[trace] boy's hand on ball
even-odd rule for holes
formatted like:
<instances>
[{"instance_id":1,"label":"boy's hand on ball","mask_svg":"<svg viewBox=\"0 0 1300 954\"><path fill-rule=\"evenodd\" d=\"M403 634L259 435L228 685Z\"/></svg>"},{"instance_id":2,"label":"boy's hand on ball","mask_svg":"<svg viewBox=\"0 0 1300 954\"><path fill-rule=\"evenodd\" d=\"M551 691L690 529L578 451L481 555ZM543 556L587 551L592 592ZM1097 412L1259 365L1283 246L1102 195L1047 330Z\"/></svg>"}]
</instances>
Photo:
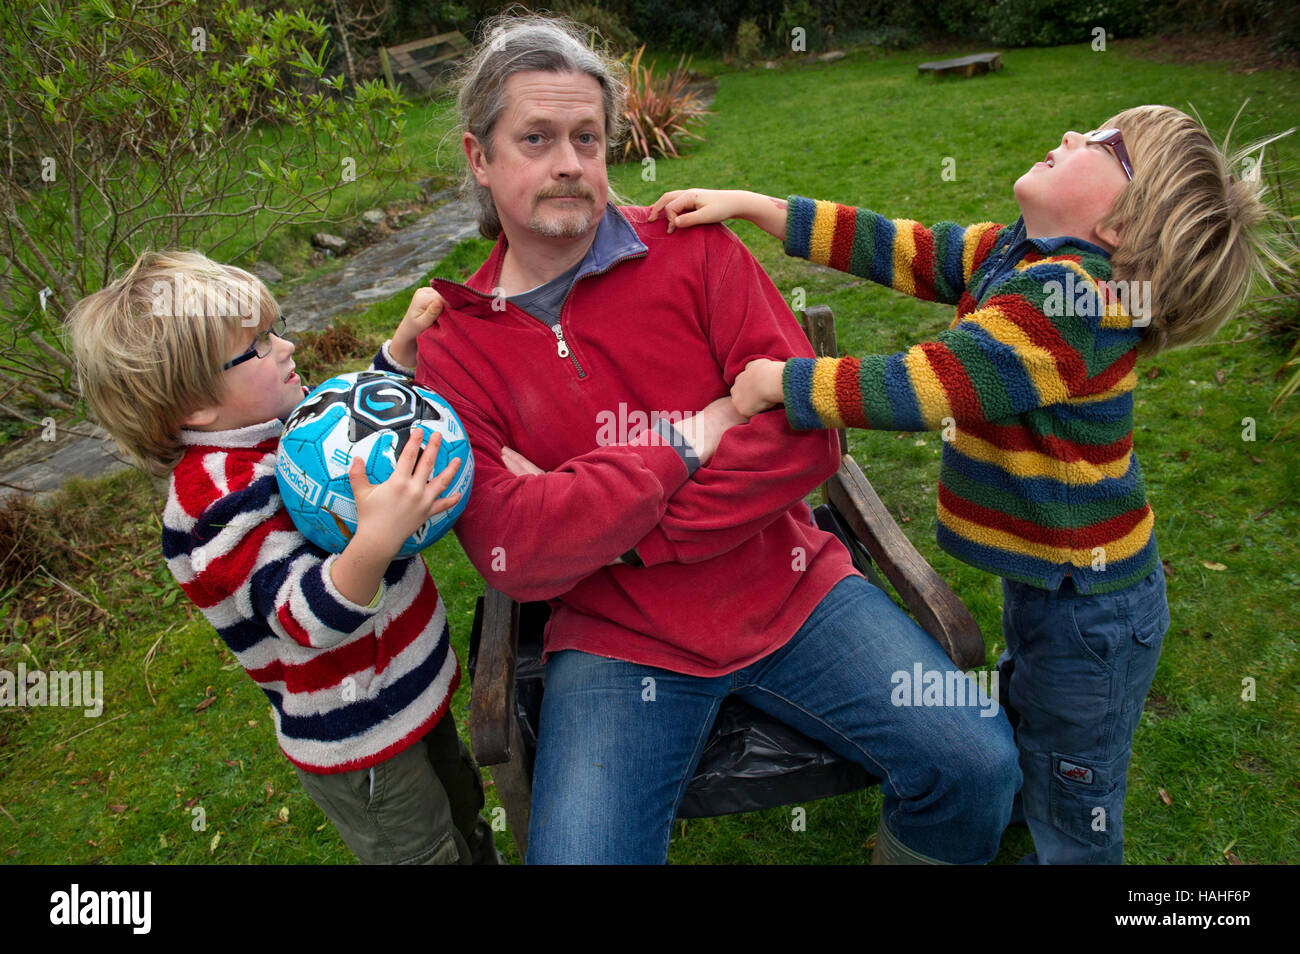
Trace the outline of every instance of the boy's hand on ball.
<instances>
[{"instance_id":1,"label":"boy's hand on ball","mask_svg":"<svg viewBox=\"0 0 1300 954\"><path fill-rule=\"evenodd\" d=\"M785 362L761 358L750 361L736 379L731 390L731 398L738 412L748 418L784 402L783 377Z\"/></svg>"},{"instance_id":2,"label":"boy's hand on ball","mask_svg":"<svg viewBox=\"0 0 1300 954\"><path fill-rule=\"evenodd\" d=\"M437 477L432 476L441 442L441 435L434 433L422 452L423 429L414 427L390 477L379 484L372 484L366 474L364 460L353 457L348 474L357 508L357 537L366 537L396 554L405 540L433 516L453 508L460 500L459 492L440 497L450 485L461 462L455 457Z\"/></svg>"},{"instance_id":3,"label":"boy's hand on ball","mask_svg":"<svg viewBox=\"0 0 1300 954\"><path fill-rule=\"evenodd\" d=\"M444 307L444 300L432 287L423 287L416 290L405 314L393 336L390 348L393 359L405 367L415 367L418 359L417 337L434 324Z\"/></svg>"}]
</instances>

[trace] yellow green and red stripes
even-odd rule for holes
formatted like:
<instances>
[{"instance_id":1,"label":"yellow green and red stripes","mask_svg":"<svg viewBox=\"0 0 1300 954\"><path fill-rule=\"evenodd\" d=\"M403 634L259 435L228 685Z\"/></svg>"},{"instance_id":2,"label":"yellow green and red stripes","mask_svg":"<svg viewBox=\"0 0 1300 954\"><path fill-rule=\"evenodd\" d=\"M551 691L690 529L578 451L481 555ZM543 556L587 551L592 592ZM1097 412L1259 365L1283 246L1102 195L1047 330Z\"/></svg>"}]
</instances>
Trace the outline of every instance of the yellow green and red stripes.
<instances>
[{"instance_id":1,"label":"yellow green and red stripes","mask_svg":"<svg viewBox=\"0 0 1300 954\"><path fill-rule=\"evenodd\" d=\"M988 257L1003 226L988 222L963 228L953 223L942 223L929 229L912 220L891 220L848 206L791 196L788 203L786 253L864 277L921 299L956 304L972 273Z\"/></svg>"},{"instance_id":2,"label":"yellow green and red stripes","mask_svg":"<svg viewBox=\"0 0 1300 954\"><path fill-rule=\"evenodd\" d=\"M987 224L963 229L948 222L927 230L909 220L889 220L865 210L791 197L787 222L787 251L917 296L955 302L958 318L935 339L891 355L788 360L782 377L787 417L795 429L851 427L911 431L945 429L938 498L938 540L945 550L970 564L1008 578L1053 589L1067 571L1082 591L1103 592L1127 586L1151 572L1157 557L1150 509L1132 443L1137 331L1101 297L1078 314L1049 315L1044 305L1050 287L1101 289L1111 274L1108 257L1097 247L1057 240L1046 255L1017 245L1018 231Z\"/></svg>"}]
</instances>

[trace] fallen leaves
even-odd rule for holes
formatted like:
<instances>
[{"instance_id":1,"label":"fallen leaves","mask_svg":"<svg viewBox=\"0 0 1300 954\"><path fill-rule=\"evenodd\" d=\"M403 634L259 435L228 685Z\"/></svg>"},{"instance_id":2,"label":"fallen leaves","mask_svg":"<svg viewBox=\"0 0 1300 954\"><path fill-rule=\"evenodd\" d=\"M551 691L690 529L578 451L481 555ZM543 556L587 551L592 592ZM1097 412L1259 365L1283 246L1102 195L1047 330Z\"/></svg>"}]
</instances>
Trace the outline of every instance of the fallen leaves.
<instances>
[{"instance_id":1,"label":"fallen leaves","mask_svg":"<svg viewBox=\"0 0 1300 954\"><path fill-rule=\"evenodd\" d=\"M1202 565L1206 568L1217 572L1226 571L1227 566L1223 564L1209 561L1201 561Z\"/></svg>"},{"instance_id":2,"label":"fallen leaves","mask_svg":"<svg viewBox=\"0 0 1300 954\"><path fill-rule=\"evenodd\" d=\"M217 697L214 694L213 687L209 685L205 691L205 698L197 704L193 711L197 713L202 711L214 703Z\"/></svg>"},{"instance_id":3,"label":"fallen leaves","mask_svg":"<svg viewBox=\"0 0 1300 954\"><path fill-rule=\"evenodd\" d=\"M1166 806L1172 806L1172 800L1170 794L1162 787L1158 789L1158 793L1161 800Z\"/></svg>"}]
</instances>

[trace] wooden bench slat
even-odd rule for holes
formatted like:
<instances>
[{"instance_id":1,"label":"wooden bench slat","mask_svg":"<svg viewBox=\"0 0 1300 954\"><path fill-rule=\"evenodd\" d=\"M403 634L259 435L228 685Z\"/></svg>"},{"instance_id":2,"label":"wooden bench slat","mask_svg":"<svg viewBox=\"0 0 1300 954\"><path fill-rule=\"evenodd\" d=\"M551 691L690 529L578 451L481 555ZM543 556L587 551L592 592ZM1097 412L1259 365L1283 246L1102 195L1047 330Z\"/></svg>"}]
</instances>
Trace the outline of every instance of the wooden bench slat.
<instances>
[{"instance_id":1,"label":"wooden bench slat","mask_svg":"<svg viewBox=\"0 0 1300 954\"><path fill-rule=\"evenodd\" d=\"M387 48L390 54L407 53L428 46L444 43L449 43L463 47L468 47L468 41L458 30L443 34L413 41Z\"/></svg>"},{"instance_id":2,"label":"wooden bench slat","mask_svg":"<svg viewBox=\"0 0 1300 954\"><path fill-rule=\"evenodd\" d=\"M470 48L469 41L458 30L381 49L380 54L390 86L396 87L395 73L407 77L423 90L431 90L436 85L435 74L444 75L446 66L466 54Z\"/></svg>"},{"instance_id":3,"label":"wooden bench slat","mask_svg":"<svg viewBox=\"0 0 1300 954\"><path fill-rule=\"evenodd\" d=\"M1002 68L1000 52L975 54L946 60L923 63L918 66L919 72L932 72L938 75L946 75L950 73L959 73L966 76L971 76Z\"/></svg>"}]
</instances>

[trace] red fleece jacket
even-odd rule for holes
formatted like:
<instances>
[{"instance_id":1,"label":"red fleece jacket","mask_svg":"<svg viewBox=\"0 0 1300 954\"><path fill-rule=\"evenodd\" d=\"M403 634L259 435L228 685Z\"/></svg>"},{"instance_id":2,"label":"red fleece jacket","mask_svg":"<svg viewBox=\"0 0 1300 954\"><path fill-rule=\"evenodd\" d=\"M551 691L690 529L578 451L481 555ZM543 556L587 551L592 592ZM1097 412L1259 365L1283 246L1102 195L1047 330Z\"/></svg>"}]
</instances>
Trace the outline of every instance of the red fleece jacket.
<instances>
[{"instance_id":1,"label":"red fleece jacket","mask_svg":"<svg viewBox=\"0 0 1300 954\"><path fill-rule=\"evenodd\" d=\"M714 676L737 670L783 646L837 581L856 573L842 544L814 526L803 497L834 473L840 461L835 431L793 432L780 408L728 429L710 462L690 477L677 451L639 427L622 444L610 423L635 415L694 413L728 392L736 376L753 357L813 356L806 337L775 287L736 235L718 225L666 233L664 220L647 224L645 208L622 208L626 222L610 221L613 255L588 257L560 313L567 357L547 324L494 297L506 247L504 236L466 286L438 279L431 283L447 302L440 319L419 340L418 380L449 400L466 425L476 457L475 487L455 529L469 557L489 584L518 600L550 600L552 612L545 639L546 653L574 649L695 675ZM516 478L501 463L501 446L511 446L548 473ZM634 547L645 566L607 565Z\"/></svg>"}]
</instances>

